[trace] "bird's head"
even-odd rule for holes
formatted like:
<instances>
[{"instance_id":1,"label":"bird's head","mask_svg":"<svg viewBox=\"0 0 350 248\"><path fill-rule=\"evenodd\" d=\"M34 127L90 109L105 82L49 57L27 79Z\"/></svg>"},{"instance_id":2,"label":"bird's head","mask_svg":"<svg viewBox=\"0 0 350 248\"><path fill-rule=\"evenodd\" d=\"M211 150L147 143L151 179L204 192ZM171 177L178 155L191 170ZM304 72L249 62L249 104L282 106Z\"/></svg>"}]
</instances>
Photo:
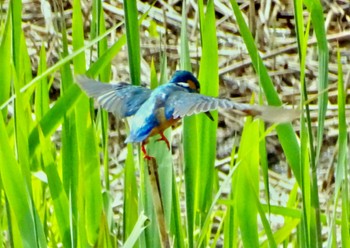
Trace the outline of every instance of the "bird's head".
<instances>
[{"instance_id":1,"label":"bird's head","mask_svg":"<svg viewBox=\"0 0 350 248\"><path fill-rule=\"evenodd\" d=\"M199 93L200 89L200 85L198 80L197 79L191 72L183 70L180 70L176 71L169 82L169 83L173 83L183 88L184 88L190 92L194 92Z\"/></svg>"}]
</instances>

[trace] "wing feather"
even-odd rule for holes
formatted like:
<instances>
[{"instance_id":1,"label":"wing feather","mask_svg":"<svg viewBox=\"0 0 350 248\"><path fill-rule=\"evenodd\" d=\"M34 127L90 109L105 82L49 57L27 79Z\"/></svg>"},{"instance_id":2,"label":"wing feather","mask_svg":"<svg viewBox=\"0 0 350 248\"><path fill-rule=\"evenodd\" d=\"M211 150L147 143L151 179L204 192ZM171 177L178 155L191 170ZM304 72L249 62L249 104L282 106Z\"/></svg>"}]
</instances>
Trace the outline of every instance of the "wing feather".
<instances>
[{"instance_id":1,"label":"wing feather","mask_svg":"<svg viewBox=\"0 0 350 248\"><path fill-rule=\"evenodd\" d=\"M79 75L75 78L77 83L83 91L85 91L88 96L95 98L102 107L108 111L113 113L116 117L121 118L130 116L135 114L140 107L149 97L151 93L151 90L144 87L138 86L134 86L130 84L124 83L112 84L102 83L86 77L87 76Z\"/></svg>"},{"instance_id":2,"label":"wing feather","mask_svg":"<svg viewBox=\"0 0 350 248\"><path fill-rule=\"evenodd\" d=\"M241 103L237 103L227 99L223 99L206 96L195 93L181 92L174 92L169 98L166 105L166 113L174 118L181 118L195 114L210 111L217 110L218 108L227 109L232 109L243 115L247 115L256 116L266 121L271 122L275 122L279 123L292 121L293 119L297 118L300 113L298 110L285 109L281 107L253 105Z\"/></svg>"}]
</instances>

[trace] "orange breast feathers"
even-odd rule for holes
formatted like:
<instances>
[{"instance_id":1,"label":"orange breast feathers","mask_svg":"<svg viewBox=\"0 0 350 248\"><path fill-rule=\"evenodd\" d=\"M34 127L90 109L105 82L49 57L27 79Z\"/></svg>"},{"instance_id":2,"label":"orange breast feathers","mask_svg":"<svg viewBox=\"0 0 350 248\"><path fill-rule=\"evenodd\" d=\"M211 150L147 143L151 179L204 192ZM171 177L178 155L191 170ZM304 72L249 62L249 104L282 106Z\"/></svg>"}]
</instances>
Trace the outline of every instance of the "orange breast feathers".
<instances>
[{"instance_id":1,"label":"orange breast feathers","mask_svg":"<svg viewBox=\"0 0 350 248\"><path fill-rule=\"evenodd\" d=\"M164 107L160 107L162 108L158 108L155 112L155 115L159 123L159 125L153 128L151 131L149 136L152 136L163 132L164 130L173 125L178 121L181 119L179 118L175 118L177 119L172 118L167 120L165 116L165 109Z\"/></svg>"}]
</instances>

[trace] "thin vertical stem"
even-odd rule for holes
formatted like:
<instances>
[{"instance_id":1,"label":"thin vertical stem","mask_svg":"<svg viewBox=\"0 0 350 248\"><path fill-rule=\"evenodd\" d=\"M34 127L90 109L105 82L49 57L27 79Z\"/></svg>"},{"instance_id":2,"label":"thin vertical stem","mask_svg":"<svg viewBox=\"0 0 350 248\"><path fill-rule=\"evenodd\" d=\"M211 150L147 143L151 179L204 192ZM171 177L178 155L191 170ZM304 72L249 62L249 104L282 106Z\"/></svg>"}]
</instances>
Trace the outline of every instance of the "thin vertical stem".
<instances>
[{"instance_id":1,"label":"thin vertical stem","mask_svg":"<svg viewBox=\"0 0 350 248\"><path fill-rule=\"evenodd\" d=\"M155 158L151 158L150 160L147 160L147 163L150 180L152 191L153 204L154 204L157 221L161 239L162 247L166 248L170 247L170 244L168 234L166 228L165 218L163 204L162 204L160 187L159 180L157 165Z\"/></svg>"}]
</instances>

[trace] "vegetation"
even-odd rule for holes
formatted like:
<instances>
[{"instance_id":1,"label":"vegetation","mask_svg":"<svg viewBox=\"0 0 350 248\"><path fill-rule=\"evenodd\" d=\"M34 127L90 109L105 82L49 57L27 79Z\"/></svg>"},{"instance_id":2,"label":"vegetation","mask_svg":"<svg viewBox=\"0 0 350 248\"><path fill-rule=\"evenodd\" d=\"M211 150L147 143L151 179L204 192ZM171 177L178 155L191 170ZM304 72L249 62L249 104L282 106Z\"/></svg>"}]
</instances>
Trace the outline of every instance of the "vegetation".
<instances>
[{"instance_id":1,"label":"vegetation","mask_svg":"<svg viewBox=\"0 0 350 248\"><path fill-rule=\"evenodd\" d=\"M212 1L155 2L151 5L137 0L113 1L41 1L41 7L35 2L9 0L1 3L0 22L0 198L1 244L7 247L162 247L164 243L164 228L173 247L350 247L349 222L349 187L347 115L347 89L342 64L348 55L342 52L345 45L336 41L348 36L346 21L349 15L344 11L332 25L326 17L337 5L349 11L350 5L340 0L333 4L333 9L317 0L294 1L292 6L285 6L292 15L284 21L272 20L281 10L277 3L272 3L274 9L262 2ZM203 115L184 118L180 136L177 127L172 136L168 129L166 135L174 138L173 155L162 142L151 140L148 146L149 153L156 157L164 221L165 225L158 229L160 203L156 200L153 174L148 173L148 165L143 159L139 147L122 144L128 127L101 109L95 111L94 103L83 94L74 82L74 75L84 74L108 83L117 73L122 80L129 79L134 85L150 81L150 88L165 83L176 68L197 71L202 94L232 96L226 86L224 93L219 87L219 82L228 81L231 86L246 82L235 94L249 94L247 100L278 106L287 103L301 110L300 120L291 123L268 126L259 119L242 118L241 135L231 137L230 154L223 167L217 157L219 127L223 122L223 116L213 113L216 121L212 122ZM277 174L271 170L268 158L271 136L277 136L282 149L276 157L291 168L292 178L283 173L278 176L280 183L288 182L289 189L274 188L273 181ZM285 25L290 32L286 43L279 47L277 32ZM284 75L274 76L273 72L280 70L287 73L288 67L293 68L287 88L280 82ZM330 182L320 176L326 165L331 167L329 174L335 181ZM324 151L331 151L334 158L328 165L324 161ZM293 58L280 63L276 58L294 52ZM333 118L336 123L332 137L327 119ZM145 53L146 45L153 42L156 53ZM293 88L292 98L288 97L283 90ZM234 64L222 61L226 54ZM286 196L285 202L278 198L278 194ZM326 188L326 195L320 186L323 182ZM328 51L330 41L334 49ZM241 74L251 76L245 80Z\"/></svg>"}]
</instances>

